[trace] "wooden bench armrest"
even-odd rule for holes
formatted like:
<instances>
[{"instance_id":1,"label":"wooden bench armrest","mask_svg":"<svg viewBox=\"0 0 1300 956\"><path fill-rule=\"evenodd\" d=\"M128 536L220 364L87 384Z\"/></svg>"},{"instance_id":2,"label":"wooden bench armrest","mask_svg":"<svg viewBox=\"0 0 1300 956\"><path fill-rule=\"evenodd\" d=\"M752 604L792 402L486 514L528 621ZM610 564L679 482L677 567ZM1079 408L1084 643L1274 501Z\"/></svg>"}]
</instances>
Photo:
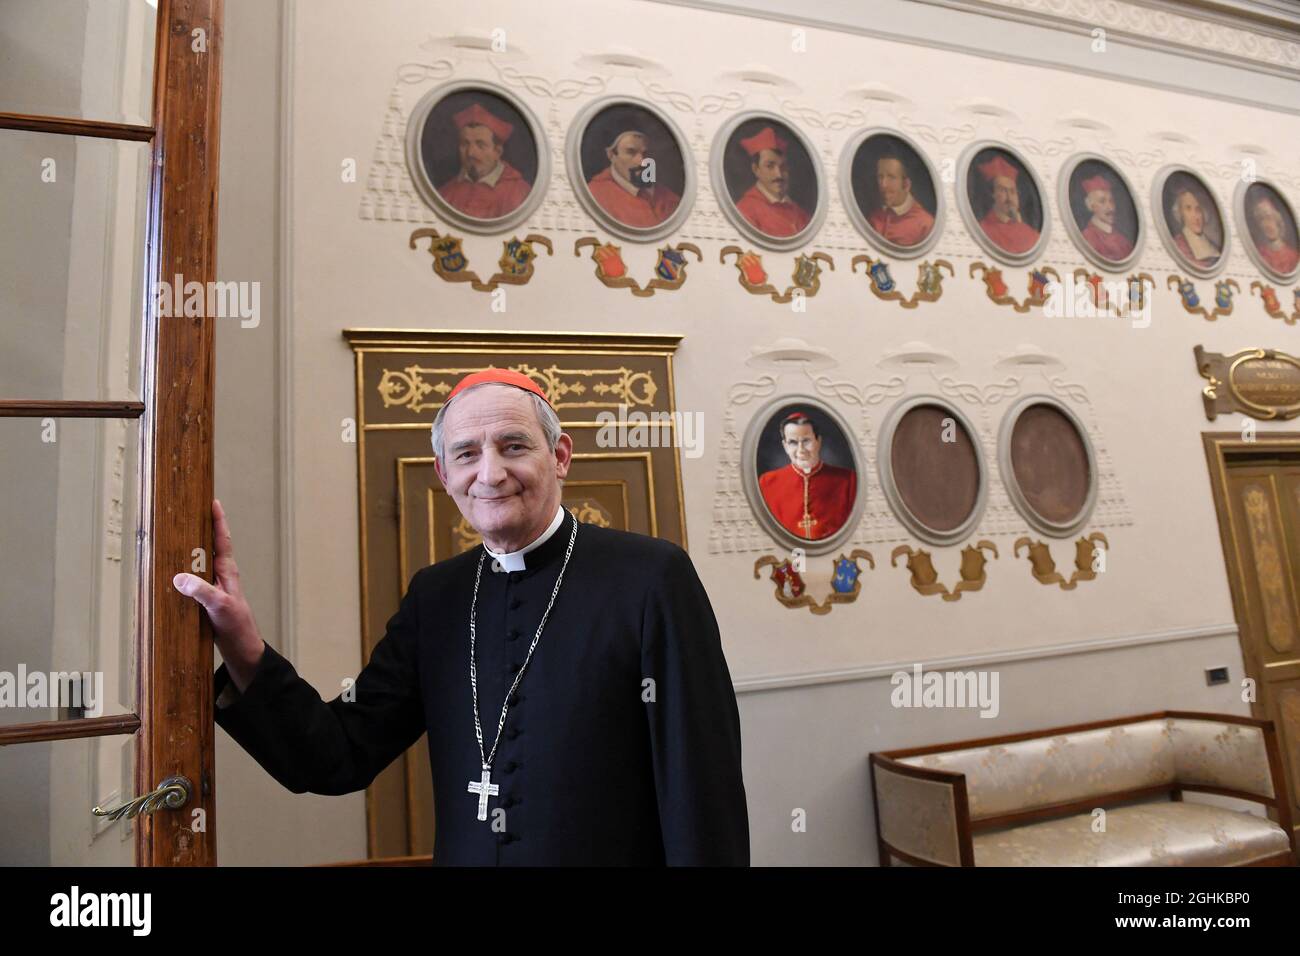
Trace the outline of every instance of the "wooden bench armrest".
<instances>
[{"instance_id":1,"label":"wooden bench armrest","mask_svg":"<svg viewBox=\"0 0 1300 956\"><path fill-rule=\"evenodd\" d=\"M973 866L974 862L966 779L964 774L909 765L878 753L872 753L869 759L876 812L876 826L881 866L889 866L892 856L913 865L946 866Z\"/></svg>"}]
</instances>

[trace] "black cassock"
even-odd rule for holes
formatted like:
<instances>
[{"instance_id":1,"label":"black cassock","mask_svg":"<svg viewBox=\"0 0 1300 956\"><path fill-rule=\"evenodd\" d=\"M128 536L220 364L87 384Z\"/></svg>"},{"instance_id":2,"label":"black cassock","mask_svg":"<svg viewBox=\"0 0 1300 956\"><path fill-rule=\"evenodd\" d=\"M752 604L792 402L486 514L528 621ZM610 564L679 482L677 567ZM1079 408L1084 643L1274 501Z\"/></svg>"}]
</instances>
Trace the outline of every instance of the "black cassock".
<instances>
[{"instance_id":1,"label":"black cassock","mask_svg":"<svg viewBox=\"0 0 1300 956\"><path fill-rule=\"evenodd\" d=\"M415 573L397 611L356 681L352 703L339 698L326 703L269 644L249 686L239 695L223 663L215 674L216 720L273 778L295 793L341 794L361 790L426 731L435 792L435 865L748 865L750 853L738 710L713 610L688 554L671 542L583 523L549 618L509 710L491 775L500 792L489 800L487 821L477 820L478 797L467 789L483 772L473 726L468 621L480 546ZM526 570L494 573L490 555L483 563L476 622L476 664L484 752L491 750L504 697L524 659L556 582L575 520L566 510L564 521L543 544L524 555Z\"/></svg>"}]
</instances>

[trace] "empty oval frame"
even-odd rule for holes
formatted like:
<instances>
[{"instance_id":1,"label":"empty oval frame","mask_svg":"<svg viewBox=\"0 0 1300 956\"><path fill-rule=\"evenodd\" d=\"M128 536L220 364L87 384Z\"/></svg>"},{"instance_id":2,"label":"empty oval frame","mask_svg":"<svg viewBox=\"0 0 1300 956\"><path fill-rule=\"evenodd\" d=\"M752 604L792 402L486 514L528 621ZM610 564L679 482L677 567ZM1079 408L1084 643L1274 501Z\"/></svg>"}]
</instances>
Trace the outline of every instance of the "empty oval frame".
<instances>
[{"instance_id":1,"label":"empty oval frame","mask_svg":"<svg viewBox=\"0 0 1300 956\"><path fill-rule=\"evenodd\" d=\"M962 413L938 397L917 396L900 403L888 415L882 429L878 462L882 488L896 515L919 539L941 546L959 543L971 534L982 514L986 499L986 470L974 427Z\"/></svg>"},{"instance_id":2,"label":"empty oval frame","mask_svg":"<svg viewBox=\"0 0 1300 956\"><path fill-rule=\"evenodd\" d=\"M1003 478L1014 506L1035 529L1050 536L1067 537L1078 531L1089 518L1095 503L1097 487L1097 470L1095 456L1083 424L1073 412L1057 400L1044 396L1029 396L1012 407L1004 418L999 441L999 462Z\"/></svg>"}]
</instances>

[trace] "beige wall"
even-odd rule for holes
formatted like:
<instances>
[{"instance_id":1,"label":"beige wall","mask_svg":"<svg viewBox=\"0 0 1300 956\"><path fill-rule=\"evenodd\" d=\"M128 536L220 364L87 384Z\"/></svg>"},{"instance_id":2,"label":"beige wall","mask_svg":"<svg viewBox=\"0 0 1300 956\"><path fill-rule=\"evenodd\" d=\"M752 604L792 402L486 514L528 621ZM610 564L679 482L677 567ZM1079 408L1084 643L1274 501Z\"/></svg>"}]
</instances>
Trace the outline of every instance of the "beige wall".
<instances>
[{"instance_id":1,"label":"beige wall","mask_svg":"<svg viewBox=\"0 0 1300 956\"><path fill-rule=\"evenodd\" d=\"M844 142L864 125L909 129L937 166L982 137L1014 141L1044 181L1054 219L1056 174L1068 154L1092 150L1114 157L1134 183L1146 214L1152 176L1166 162L1187 162L1205 173L1227 209L1243 147L1299 206L1300 188L1282 146L1300 138L1297 115L1163 88L850 33L809 29L807 54L791 52L789 23L628 0L572 3L562 21L543 5L501 1L436 9L420 2L289 2L282 37L279 4L228 0L221 178L219 277L262 281L263 320L255 330L230 320L218 330L217 490L231 515L241 568L264 632L328 698L359 668L356 447L340 440L340 420L355 414L351 356L339 332L349 326L683 332L677 367L677 406L704 414L705 455L682 460L691 553L712 598L740 699L755 863L860 864L875 862L865 756L870 750L999 733L1170 706L1245 712L1232 687L1205 688L1203 668L1227 664L1235 681L1243 675L1200 439L1206 429L1191 346L1227 352L1254 345L1282 345L1281 328L1246 294L1232 317L1212 324L1185 314L1163 281L1174 265L1152 232L1139 266L1157 277L1152 327L1016 314L992 305L965 271L978 252L952 205L936 254L958 266L940 302L910 313L874 300L847 260L870 249L851 229L833 185L828 221L812 247L834 254L837 266L803 316L742 291L717 250L738 238L718 215L704 162L714 131L736 107L783 111L813 140L831 179ZM887 553L907 535L887 511L874 478L858 538L878 559L858 602L820 618L779 607L751 569L761 551L728 549L719 531L736 466L720 451L729 411L741 433L753 408L727 405L730 388L763 372L745 363L751 349L791 335L833 353L838 364L822 374L859 387L902 375L902 395L949 390L975 424L990 460L1005 403L990 386L1015 378L1019 395L1065 387L1101 452L1107 499L1090 528L1102 528L1113 546L1104 576L1069 593L1039 585L1010 553L1021 526L995 481L988 516L976 534L999 546L984 590L953 604L915 594ZM553 144L556 182L528 229L552 236L557 247L527 287L510 290L505 314L490 311L490 298L436 279L426 253L407 249L407 234L431 217L402 199L402 164L384 133L435 82L399 83L399 66L450 59L455 78L530 77L517 92L540 117ZM682 291L638 300L597 283L590 260L571 255L575 237L599 233L574 204L564 179L562 139L575 112L602 92L657 98L684 129L701 162L697 208L679 235L705 249ZM362 856L364 798L296 797L281 790L224 735L218 735L219 849L223 863L314 862ZM969 711L902 711L889 707L889 672L916 663L998 669L1002 694L1001 717L985 721ZM841 402L874 473L877 436L891 399L859 407ZM447 40L454 35L482 37L504 25L512 53L496 62ZM897 369L882 360L920 345L949 355L946 367ZM1084 263L1057 221L1044 258L1064 273ZM1227 272L1247 288L1255 273L1235 234ZM1049 368L997 363L1025 346L1056 358ZM497 259L500 239L466 237L471 264ZM622 243L633 275L649 274L655 248ZM933 549L943 579L954 578L959 549ZM784 373L776 392L815 389L806 376ZM768 72L786 86L746 83L741 70ZM808 833L790 832L795 808L808 811ZM1250 89L1250 72L1231 69L1236 94ZM895 262L895 277L910 290L915 269ZM341 163L357 160L358 182L341 182ZM788 273L789 257L766 254L772 273ZM1061 63L1079 38L1061 33ZM719 111L707 97L736 92ZM645 59L641 70L609 62Z\"/></svg>"}]
</instances>

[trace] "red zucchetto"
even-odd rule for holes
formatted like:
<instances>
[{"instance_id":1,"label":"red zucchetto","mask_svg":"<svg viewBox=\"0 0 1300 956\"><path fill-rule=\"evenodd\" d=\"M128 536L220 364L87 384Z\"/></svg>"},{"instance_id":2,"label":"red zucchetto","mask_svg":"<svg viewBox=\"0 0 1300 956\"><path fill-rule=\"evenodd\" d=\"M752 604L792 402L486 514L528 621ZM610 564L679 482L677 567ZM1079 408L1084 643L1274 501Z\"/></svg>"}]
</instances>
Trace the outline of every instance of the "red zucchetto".
<instances>
[{"instance_id":1,"label":"red zucchetto","mask_svg":"<svg viewBox=\"0 0 1300 956\"><path fill-rule=\"evenodd\" d=\"M453 387L444 404L451 401L458 393L473 386L486 383L499 383L509 385L536 394L550 405L552 404L545 393L535 381L521 373L507 369L489 368L465 376Z\"/></svg>"}]
</instances>

